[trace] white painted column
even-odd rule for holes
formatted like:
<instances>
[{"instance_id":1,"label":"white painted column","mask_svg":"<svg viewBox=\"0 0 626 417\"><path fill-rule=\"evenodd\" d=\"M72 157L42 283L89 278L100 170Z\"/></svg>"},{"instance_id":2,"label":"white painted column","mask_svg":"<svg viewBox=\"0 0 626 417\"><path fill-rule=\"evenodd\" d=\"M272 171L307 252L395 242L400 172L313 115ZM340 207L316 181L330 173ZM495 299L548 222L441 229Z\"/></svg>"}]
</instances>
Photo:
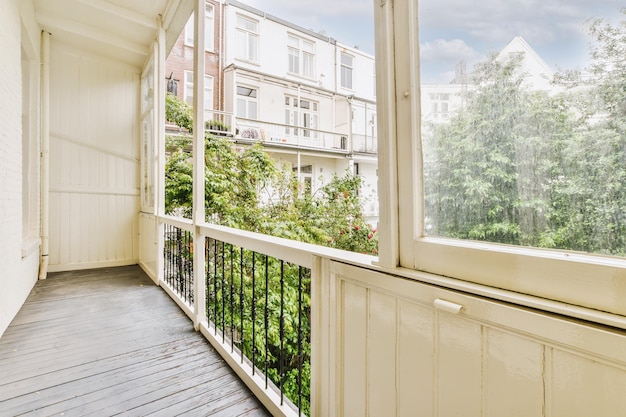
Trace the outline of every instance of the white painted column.
<instances>
[{"instance_id":1,"label":"white painted column","mask_svg":"<svg viewBox=\"0 0 626 417\"><path fill-rule=\"evenodd\" d=\"M157 42L155 58L156 79L155 104L156 116L155 114L156 125L154 131L156 133L155 138L157 147L156 188L155 202L157 218L165 214L165 107L165 96L166 92L165 77L165 68L166 54L165 50L166 36L162 18L158 18L158 27ZM156 226L157 247L156 264L157 285L160 285L164 278L164 224L157 219Z\"/></svg>"},{"instance_id":2,"label":"white painted column","mask_svg":"<svg viewBox=\"0 0 626 417\"><path fill-rule=\"evenodd\" d=\"M399 265L398 208L398 187L396 127L396 100L395 67L396 61L394 31L394 2L386 0L376 0L380 7L374 7L376 64L376 77L378 132L379 143L378 156L379 173L378 182L378 190L380 213L379 232L379 263L385 267L394 268ZM411 193L412 189L405 192Z\"/></svg>"},{"instance_id":3,"label":"white painted column","mask_svg":"<svg viewBox=\"0 0 626 417\"><path fill-rule=\"evenodd\" d=\"M205 122L204 105L205 41L205 0L196 0L194 14L194 83L193 110L194 114L193 135L193 222L195 227L194 234L194 257L193 261L194 275L194 326L197 331L200 327L200 323L206 321L205 306L206 302L205 287L205 265L204 256L205 238L201 231L199 225L205 222L205 194L204 190L205 152L205 145L204 128Z\"/></svg>"},{"instance_id":4,"label":"white painted column","mask_svg":"<svg viewBox=\"0 0 626 417\"><path fill-rule=\"evenodd\" d=\"M49 32L43 31L41 35L41 137L41 243L41 254L39 274L39 279L46 279L49 261L49 179L50 173L49 169L50 115L50 39L51 35Z\"/></svg>"}]
</instances>

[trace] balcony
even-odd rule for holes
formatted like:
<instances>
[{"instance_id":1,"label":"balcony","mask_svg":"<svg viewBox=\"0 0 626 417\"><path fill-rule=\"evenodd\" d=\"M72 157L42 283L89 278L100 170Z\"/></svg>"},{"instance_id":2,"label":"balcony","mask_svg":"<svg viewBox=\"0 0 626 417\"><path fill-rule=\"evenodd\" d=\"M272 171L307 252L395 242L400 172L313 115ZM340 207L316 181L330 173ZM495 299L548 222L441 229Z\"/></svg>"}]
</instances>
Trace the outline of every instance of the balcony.
<instances>
[{"instance_id":1,"label":"balcony","mask_svg":"<svg viewBox=\"0 0 626 417\"><path fill-rule=\"evenodd\" d=\"M296 150L311 151L321 151L346 155L350 153L348 134L326 131L312 128L254 120L250 119L236 118L236 130L234 136L237 142L242 143L252 143L259 142L268 147L273 147Z\"/></svg>"}]
</instances>

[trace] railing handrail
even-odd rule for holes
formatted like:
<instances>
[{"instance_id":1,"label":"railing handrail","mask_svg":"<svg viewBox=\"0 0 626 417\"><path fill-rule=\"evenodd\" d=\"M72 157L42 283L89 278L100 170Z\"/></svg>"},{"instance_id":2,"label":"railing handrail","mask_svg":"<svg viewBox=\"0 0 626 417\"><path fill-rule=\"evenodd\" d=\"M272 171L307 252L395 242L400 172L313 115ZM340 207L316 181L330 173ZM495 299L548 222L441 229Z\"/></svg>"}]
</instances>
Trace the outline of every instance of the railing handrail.
<instances>
[{"instance_id":1,"label":"railing handrail","mask_svg":"<svg viewBox=\"0 0 626 417\"><path fill-rule=\"evenodd\" d=\"M309 268L313 267L313 257L315 256L357 265L363 265L372 264L377 258L373 256L307 243L229 227L225 226L207 223L202 223L197 226L201 234L221 241L248 249ZM189 231L194 231L193 220L167 215L158 216L159 222L171 224Z\"/></svg>"},{"instance_id":2,"label":"railing handrail","mask_svg":"<svg viewBox=\"0 0 626 417\"><path fill-rule=\"evenodd\" d=\"M250 123L263 124L294 129L300 129L304 130L332 135L339 137L348 137L349 133L345 132L345 133L324 130L296 125L286 124L274 122L259 120L236 117L235 120L237 124L240 120L246 123ZM249 126L254 127L260 127L253 125L248 124Z\"/></svg>"}]
</instances>

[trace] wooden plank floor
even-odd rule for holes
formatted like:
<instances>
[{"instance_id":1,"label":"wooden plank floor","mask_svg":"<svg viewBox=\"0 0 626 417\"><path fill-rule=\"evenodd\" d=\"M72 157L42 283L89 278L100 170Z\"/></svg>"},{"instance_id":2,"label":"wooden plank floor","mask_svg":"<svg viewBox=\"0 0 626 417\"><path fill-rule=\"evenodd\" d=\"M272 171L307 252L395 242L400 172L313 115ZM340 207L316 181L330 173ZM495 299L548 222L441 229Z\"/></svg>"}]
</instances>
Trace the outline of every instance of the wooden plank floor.
<instances>
[{"instance_id":1,"label":"wooden plank floor","mask_svg":"<svg viewBox=\"0 0 626 417\"><path fill-rule=\"evenodd\" d=\"M191 322L169 297L136 266L50 274L47 280L38 282L23 307L0 340L0 416L32 415L97 416L127 415L136 416L156 415L163 416L187 415L198 416L265 416L270 415L204 338L194 330Z\"/></svg>"}]
</instances>

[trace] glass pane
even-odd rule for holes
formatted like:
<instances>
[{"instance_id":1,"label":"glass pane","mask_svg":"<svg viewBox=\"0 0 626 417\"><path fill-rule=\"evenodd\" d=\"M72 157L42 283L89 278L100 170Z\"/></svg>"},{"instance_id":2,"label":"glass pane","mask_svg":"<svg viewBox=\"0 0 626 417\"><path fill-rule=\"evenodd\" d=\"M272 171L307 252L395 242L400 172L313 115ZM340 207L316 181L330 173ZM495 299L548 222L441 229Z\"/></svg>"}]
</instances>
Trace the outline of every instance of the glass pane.
<instances>
[{"instance_id":1,"label":"glass pane","mask_svg":"<svg viewBox=\"0 0 626 417\"><path fill-rule=\"evenodd\" d=\"M424 235L429 235L546 248L553 248L624 256L626 251L626 106L625 17L618 4L554 2L511 5L507 3L454 3L450 0L424 0L420 5L422 132L425 191ZM455 16L471 16L471 19L456 19Z\"/></svg>"},{"instance_id":2,"label":"glass pane","mask_svg":"<svg viewBox=\"0 0 626 417\"><path fill-rule=\"evenodd\" d=\"M257 119L257 103L254 101L249 101L248 104L248 118L253 119Z\"/></svg>"},{"instance_id":3,"label":"glass pane","mask_svg":"<svg viewBox=\"0 0 626 417\"><path fill-rule=\"evenodd\" d=\"M246 101L243 99L237 99L237 111L236 116L239 117L245 118L247 117L246 110Z\"/></svg>"}]
</instances>

